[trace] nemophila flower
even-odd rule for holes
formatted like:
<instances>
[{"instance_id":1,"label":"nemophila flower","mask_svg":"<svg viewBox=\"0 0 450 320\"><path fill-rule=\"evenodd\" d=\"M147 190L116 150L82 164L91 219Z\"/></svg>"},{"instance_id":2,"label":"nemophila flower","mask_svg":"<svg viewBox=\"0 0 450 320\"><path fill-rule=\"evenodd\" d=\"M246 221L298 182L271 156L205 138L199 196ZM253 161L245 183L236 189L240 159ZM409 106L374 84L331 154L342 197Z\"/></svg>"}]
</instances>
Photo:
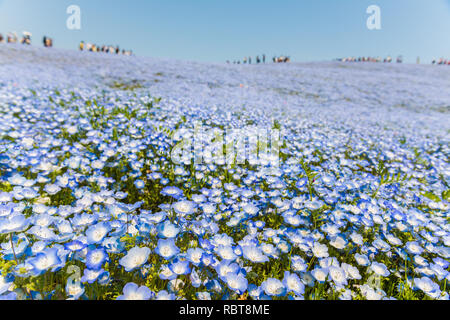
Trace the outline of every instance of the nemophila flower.
<instances>
[{"instance_id":1,"label":"nemophila flower","mask_svg":"<svg viewBox=\"0 0 450 320\"><path fill-rule=\"evenodd\" d=\"M194 202L188 201L184 200L186 201L181 201L177 202L172 205L173 210L178 214L182 216L189 215L194 213L196 207Z\"/></svg>"},{"instance_id":2,"label":"nemophila flower","mask_svg":"<svg viewBox=\"0 0 450 320\"><path fill-rule=\"evenodd\" d=\"M156 249L155 247L155 252L162 257L167 260L171 259L178 254L180 250L179 249L175 244L175 240L173 238L171 239L159 239L158 242Z\"/></svg>"},{"instance_id":3,"label":"nemophila flower","mask_svg":"<svg viewBox=\"0 0 450 320\"><path fill-rule=\"evenodd\" d=\"M316 267L315 269L311 271L312 276L318 281L318 282L323 283L325 282L328 276L329 270L329 268L324 268Z\"/></svg>"},{"instance_id":4,"label":"nemophila flower","mask_svg":"<svg viewBox=\"0 0 450 320\"><path fill-rule=\"evenodd\" d=\"M344 263L342 263L342 269L345 271L346 275L349 279L353 279L360 280L361 278L358 268L355 267L351 265Z\"/></svg>"},{"instance_id":5,"label":"nemophila flower","mask_svg":"<svg viewBox=\"0 0 450 320\"><path fill-rule=\"evenodd\" d=\"M232 246L226 246L220 245L214 249L218 256L220 256L223 260L227 260L234 261L238 257L235 253Z\"/></svg>"},{"instance_id":6,"label":"nemophila flower","mask_svg":"<svg viewBox=\"0 0 450 320\"><path fill-rule=\"evenodd\" d=\"M0 300L6 301L10 301L17 300L17 293L15 292L10 292L6 293L2 295L0 295Z\"/></svg>"},{"instance_id":7,"label":"nemophila flower","mask_svg":"<svg viewBox=\"0 0 450 320\"><path fill-rule=\"evenodd\" d=\"M95 270L99 270L106 261L108 261L108 255L104 249L102 248L98 248L90 250L89 250L86 255L86 266L90 269Z\"/></svg>"},{"instance_id":8,"label":"nemophila flower","mask_svg":"<svg viewBox=\"0 0 450 320\"><path fill-rule=\"evenodd\" d=\"M48 193L50 195L54 195L58 193L61 189L62 188L55 184L48 184L44 187L44 191Z\"/></svg>"},{"instance_id":9,"label":"nemophila flower","mask_svg":"<svg viewBox=\"0 0 450 320\"><path fill-rule=\"evenodd\" d=\"M344 249L346 247L347 243L347 242L344 238L340 236L336 236L330 241L330 245L336 248L337 249Z\"/></svg>"},{"instance_id":10,"label":"nemophila flower","mask_svg":"<svg viewBox=\"0 0 450 320\"><path fill-rule=\"evenodd\" d=\"M285 294L286 290L285 286L283 284L280 280L272 278L268 278L268 279L264 281L261 285L261 289L269 296L282 296Z\"/></svg>"},{"instance_id":11,"label":"nemophila flower","mask_svg":"<svg viewBox=\"0 0 450 320\"><path fill-rule=\"evenodd\" d=\"M116 299L119 300L148 300L152 299L155 295L148 287L144 286L140 286L140 287L136 284L132 282L130 282L125 285L123 289L123 295L121 295Z\"/></svg>"},{"instance_id":12,"label":"nemophila flower","mask_svg":"<svg viewBox=\"0 0 450 320\"><path fill-rule=\"evenodd\" d=\"M176 261L172 261L169 265L170 270L174 273L178 275L185 275L190 273L191 271L191 269L189 265L189 261L174 260Z\"/></svg>"},{"instance_id":13,"label":"nemophila flower","mask_svg":"<svg viewBox=\"0 0 450 320\"><path fill-rule=\"evenodd\" d=\"M347 285L347 277L346 273L343 268L338 267L333 265L332 265L328 268L328 272L330 277L334 282L337 286L343 286Z\"/></svg>"},{"instance_id":14,"label":"nemophila flower","mask_svg":"<svg viewBox=\"0 0 450 320\"><path fill-rule=\"evenodd\" d=\"M165 280L171 280L176 279L178 275L173 272L169 267L168 265L162 265L160 271L159 275L160 279Z\"/></svg>"},{"instance_id":15,"label":"nemophila flower","mask_svg":"<svg viewBox=\"0 0 450 320\"><path fill-rule=\"evenodd\" d=\"M388 234L387 233L386 238L392 245L401 246L403 244L401 240L390 234Z\"/></svg>"},{"instance_id":16,"label":"nemophila flower","mask_svg":"<svg viewBox=\"0 0 450 320\"><path fill-rule=\"evenodd\" d=\"M166 187L161 190L161 194L163 195L172 197L178 200L180 198L183 196L183 191L177 187L169 186L167 187Z\"/></svg>"},{"instance_id":17,"label":"nemophila flower","mask_svg":"<svg viewBox=\"0 0 450 320\"><path fill-rule=\"evenodd\" d=\"M374 272L378 275L386 277L390 275L390 273L387 268L383 263L373 262L372 263L370 267L373 272Z\"/></svg>"},{"instance_id":18,"label":"nemophila flower","mask_svg":"<svg viewBox=\"0 0 450 320\"><path fill-rule=\"evenodd\" d=\"M202 258L203 253L204 255L204 250L203 250L200 248L189 248L186 253L186 259L196 266L200 265Z\"/></svg>"},{"instance_id":19,"label":"nemophila flower","mask_svg":"<svg viewBox=\"0 0 450 320\"><path fill-rule=\"evenodd\" d=\"M440 265L443 269L447 269L449 267L450 263L450 262L443 259L439 257L435 257L434 259L433 257L433 262L436 264Z\"/></svg>"},{"instance_id":20,"label":"nemophila flower","mask_svg":"<svg viewBox=\"0 0 450 320\"><path fill-rule=\"evenodd\" d=\"M124 267L127 272L133 271L135 269L140 267L146 263L150 254L151 250L149 248L145 247L141 248L139 247L135 247L131 249L130 249L124 257L119 260L119 264Z\"/></svg>"},{"instance_id":21,"label":"nemophila flower","mask_svg":"<svg viewBox=\"0 0 450 320\"><path fill-rule=\"evenodd\" d=\"M328 252L328 248L326 245L316 242L315 242L312 248L312 251L315 257L316 256L318 258L325 258L329 256Z\"/></svg>"},{"instance_id":22,"label":"nemophila flower","mask_svg":"<svg viewBox=\"0 0 450 320\"><path fill-rule=\"evenodd\" d=\"M259 211L258 206L257 208L254 204L248 203L244 205L243 204L242 209L243 211L250 216L256 216Z\"/></svg>"},{"instance_id":23,"label":"nemophila flower","mask_svg":"<svg viewBox=\"0 0 450 320\"><path fill-rule=\"evenodd\" d=\"M6 277L0 274L0 295L1 295L8 291L12 287L14 283L13 282L14 279L11 277Z\"/></svg>"},{"instance_id":24,"label":"nemophila flower","mask_svg":"<svg viewBox=\"0 0 450 320\"><path fill-rule=\"evenodd\" d=\"M185 285L184 281L183 281L180 279L171 279L167 285L167 288L169 292L174 293L179 293L180 291Z\"/></svg>"},{"instance_id":25,"label":"nemophila flower","mask_svg":"<svg viewBox=\"0 0 450 320\"><path fill-rule=\"evenodd\" d=\"M424 277L420 278L415 278L414 281L414 285L419 289L432 298L437 299L441 294L440 286L427 277Z\"/></svg>"},{"instance_id":26,"label":"nemophila flower","mask_svg":"<svg viewBox=\"0 0 450 320\"><path fill-rule=\"evenodd\" d=\"M109 224L104 222L101 222L96 224L89 227L86 231L86 235L88 244L97 244L102 242L102 241L111 230L111 228Z\"/></svg>"},{"instance_id":27,"label":"nemophila flower","mask_svg":"<svg viewBox=\"0 0 450 320\"><path fill-rule=\"evenodd\" d=\"M196 292L195 295L198 300L211 300L211 296L209 292Z\"/></svg>"},{"instance_id":28,"label":"nemophila flower","mask_svg":"<svg viewBox=\"0 0 450 320\"><path fill-rule=\"evenodd\" d=\"M106 273L107 272L103 269L93 270L85 268L84 273L80 280L80 281L84 283L86 282L90 284L94 283L102 274Z\"/></svg>"},{"instance_id":29,"label":"nemophila flower","mask_svg":"<svg viewBox=\"0 0 450 320\"><path fill-rule=\"evenodd\" d=\"M296 274L285 271L284 276L284 278L282 282L288 292L292 292L297 295L303 295L305 290L305 286L304 285Z\"/></svg>"},{"instance_id":30,"label":"nemophila flower","mask_svg":"<svg viewBox=\"0 0 450 320\"><path fill-rule=\"evenodd\" d=\"M225 276L225 280L227 284L228 287L233 291L239 294L243 294L247 289L248 285L248 282L245 276L241 273L234 273L230 272Z\"/></svg>"},{"instance_id":31,"label":"nemophila flower","mask_svg":"<svg viewBox=\"0 0 450 320\"><path fill-rule=\"evenodd\" d=\"M355 256L354 256L357 263L362 266L367 266L371 263L370 262L367 256L365 255L360 254L356 253Z\"/></svg>"},{"instance_id":32,"label":"nemophila flower","mask_svg":"<svg viewBox=\"0 0 450 320\"><path fill-rule=\"evenodd\" d=\"M418 255L422 254L424 250L418 243L413 241L414 242L407 242L405 246L406 246L406 250L412 254L418 254Z\"/></svg>"},{"instance_id":33,"label":"nemophila flower","mask_svg":"<svg viewBox=\"0 0 450 320\"><path fill-rule=\"evenodd\" d=\"M169 221L165 221L163 224L158 225L157 229L158 231L158 236L164 238L175 238L178 234L180 232L180 228L179 228L175 225Z\"/></svg>"},{"instance_id":34,"label":"nemophila flower","mask_svg":"<svg viewBox=\"0 0 450 320\"><path fill-rule=\"evenodd\" d=\"M225 260L221 260L215 267L215 269L220 278L225 279L226 275L229 273L238 273L240 270L240 268L238 264L236 263L232 263L231 261Z\"/></svg>"},{"instance_id":35,"label":"nemophila flower","mask_svg":"<svg viewBox=\"0 0 450 320\"><path fill-rule=\"evenodd\" d=\"M254 245L243 245L242 248L243 257L255 263L263 263L269 261L268 257L264 255L261 249Z\"/></svg>"},{"instance_id":36,"label":"nemophila flower","mask_svg":"<svg viewBox=\"0 0 450 320\"><path fill-rule=\"evenodd\" d=\"M291 259L291 265L292 271L297 272L304 272L306 271L308 266L307 265L304 260L304 259L299 256L292 256Z\"/></svg>"},{"instance_id":37,"label":"nemophila flower","mask_svg":"<svg viewBox=\"0 0 450 320\"><path fill-rule=\"evenodd\" d=\"M369 286L365 284L359 288L361 292L362 295L368 300L381 300L385 295L384 291L380 290L376 290Z\"/></svg>"},{"instance_id":38,"label":"nemophila flower","mask_svg":"<svg viewBox=\"0 0 450 320\"><path fill-rule=\"evenodd\" d=\"M189 276L191 283L191 285L195 288L196 288L200 287L203 283L203 282L195 269L193 269Z\"/></svg>"},{"instance_id":39,"label":"nemophila flower","mask_svg":"<svg viewBox=\"0 0 450 320\"><path fill-rule=\"evenodd\" d=\"M134 182L134 186L135 185L137 189L144 189L145 185L145 182L141 180L137 180Z\"/></svg>"},{"instance_id":40,"label":"nemophila flower","mask_svg":"<svg viewBox=\"0 0 450 320\"><path fill-rule=\"evenodd\" d=\"M0 234L3 234L15 232L21 232L26 230L30 224L30 220L23 215L21 214L16 214L18 215L9 216L6 218L0 218Z\"/></svg>"},{"instance_id":41,"label":"nemophila flower","mask_svg":"<svg viewBox=\"0 0 450 320\"><path fill-rule=\"evenodd\" d=\"M176 295L172 293L169 294L166 290L163 290L158 292L155 298L155 300L174 300L176 299Z\"/></svg>"},{"instance_id":42,"label":"nemophila flower","mask_svg":"<svg viewBox=\"0 0 450 320\"><path fill-rule=\"evenodd\" d=\"M32 265L34 269L33 272L38 275L39 275L45 272L49 269L55 266L60 263L61 263L61 261L57 253L57 249L55 248L49 248L45 249L29 260L30 265Z\"/></svg>"}]
</instances>

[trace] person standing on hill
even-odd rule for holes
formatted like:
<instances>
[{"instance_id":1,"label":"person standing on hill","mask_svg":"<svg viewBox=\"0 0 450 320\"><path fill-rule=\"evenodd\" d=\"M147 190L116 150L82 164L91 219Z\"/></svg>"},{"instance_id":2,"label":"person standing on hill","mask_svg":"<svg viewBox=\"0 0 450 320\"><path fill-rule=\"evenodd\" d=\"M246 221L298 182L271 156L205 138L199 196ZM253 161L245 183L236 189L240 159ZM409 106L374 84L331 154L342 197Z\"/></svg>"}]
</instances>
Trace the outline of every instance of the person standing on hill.
<instances>
[{"instance_id":1,"label":"person standing on hill","mask_svg":"<svg viewBox=\"0 0 450 320\"><path fill-rule=\"evenodd\" d=\"M265 63L266 57L264 53L262 56L263 63Z\"/></svg>"},{"instance_id":2,"label":"person standing on hill","mask_svg":"<svg viewBox=\"0 0 450 320\"><path fill-rule=\"evenodd\" d=\"M82 51L84 50L84 41L81 41L79 45L79 50Z\"/></svg>"},{"instance_id":3,"label":"person standing on hill","mask_svg":"<svg viewBox=\"0 0 450 320\"><path fill-rule=\"evenodd\" d=\"M2 34L0 34L0 43L3 43L4 42L4 38Z\"/></svg>"}]
</instances>

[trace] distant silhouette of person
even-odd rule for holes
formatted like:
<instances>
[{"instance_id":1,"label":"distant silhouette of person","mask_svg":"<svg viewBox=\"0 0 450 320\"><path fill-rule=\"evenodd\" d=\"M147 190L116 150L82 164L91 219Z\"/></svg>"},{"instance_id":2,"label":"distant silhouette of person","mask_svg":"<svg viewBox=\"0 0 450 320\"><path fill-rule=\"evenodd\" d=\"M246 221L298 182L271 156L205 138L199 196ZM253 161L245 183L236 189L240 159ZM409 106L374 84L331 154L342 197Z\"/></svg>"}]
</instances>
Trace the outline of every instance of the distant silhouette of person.
<instances>
[{"instance_id":1,"label":"distant silhouette of person","mask_svg":"<svg viewBox=\"0 0 450 320\"><path fill-rule=\"evenodd\" d=\"M264 53L262 57L263 63L265 63L266 57Z\"/></svg>"},{"instance_id":2,"label":"distant silhouette of person","mask_svg":"<svg viewBox=\"0 0 450 320\"><path fill-rule=\"evenodd\" d=\"M85 47L84 41L81 41L79 45L79 50L82 51L84 50L84 45Z\"/></svg>"},{"instance_id":3,"label":"distant silhouette of person","mask_svg":"<svg viewBox=\"0 0 450 320\"><path fill-rule=\"evenodd\" d=\"M251 57L248 58L249 64L253 63L252 62L252 61Z\"/></svg>"},{"instance_id":4,"label":"distant silhouette of person","mask_svg":"<svg viewBox=\"0 0 450 320\"><path fill-rule=\"evenodd\" d=\"M258 55L256 58L256 62L258 65L261 61L260 62L260 58Z\"/></svg>"},{"instance_id":5,"label":"distant silhouette of person","mask_svg":"<svg viewBox=\"0 0 450 320\"><path fill-rule=\"evenodd\" d=\"M0 32L0 43L3 43L4 42L4 38L2 34Z\"/></svg>"}]
</instances>

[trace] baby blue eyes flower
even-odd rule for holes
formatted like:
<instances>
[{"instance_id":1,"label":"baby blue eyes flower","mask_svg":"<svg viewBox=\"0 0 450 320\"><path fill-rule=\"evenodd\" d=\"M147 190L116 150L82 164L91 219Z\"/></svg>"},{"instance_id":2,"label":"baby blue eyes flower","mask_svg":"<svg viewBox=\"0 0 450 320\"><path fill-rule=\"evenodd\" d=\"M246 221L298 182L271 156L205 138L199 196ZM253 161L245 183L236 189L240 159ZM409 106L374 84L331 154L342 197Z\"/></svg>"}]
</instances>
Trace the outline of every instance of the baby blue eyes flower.
<instances>
[{"instance_id":1,"label":"baby blue eyes flower","mask_svg":"<svg viewBox=\"0 0 450 320\"><path fill-rule=\"evenodd\" d=\"M178 200L180 198L183 196L183 191L180 189L176 187L170 186L163 188L161 192L162 195L168 196Z\"/></svg>"},{"instance_id":2,"label":"baby blue eyes flower","mask_svg":"<svg viewBox=\"0 0 450 320\"><path fill-rule=\"evenodd\" d=\"M230 272L225 276L225 280L229 288L239 294L243 294L247 289L248 285L248 281L242 273L235 274L235 273Z\"/></svg>"},{"instance_id":3,"label":"baby blue eyes flower","mask_svg":"<svg viewBox=\"0 0 450 320\"><path fill-rule=\"evenodd\" d=\"M127 272L129 272L135 270L135 269L140 267L146 263L150 254L151 250L149 248L145 247L141 248L137 247L133 247L135 248L130 249L126 255L127 256L125 256L119 260L119 264L124 267Z\"/></svg>"},{"instance_id":4,"label":"baby blue eyes flower","mask_svg":"<svg viewBox=\"0 0 450 320\"><path fill-rule=\"evenodd\" d=\"M0 295L1 295L6 292L12 287L14 283L13 282L14 278L13 280L10 276L9 279L6 277L5 277L0 274Z\"/></svg>"},{"instance_id":5,"label":"baby blue eyes flower","mask_svg":"<svg viewBox=\"0 0 450 320\"><path fill-rule=\"evenodd\" d=\"M104 249L103 248L99 248L97 249L89 250L86 256L86 266L90 269L95 270L99 270L102 266L108 259L108 255Z\"/></svg>"},{"instance_id":6,"label":"baby blue eyes flower","mask_svg":"<svg viewBox=\"0 0 450 320\"><path fill-rule=\"evenodd\" d=\"M85 268L83 277L79 280L82 282L86 282L90 284L94 283L100 277L105 273L107 273L106 271L102 269L95 270L87 269L86 269Z\"/></svg>"},{"instance_id":7,"label":"baby blue eyes flower","mask_svg":"<svg viewBox=\"0 0 450 320\"><path fill-rule=\"evenodd\" d=\"M364 266L368 266L370 263L369 258L368 260L367 256L356 253L355 255L355 259L359 265Z\"/></svg>"},{"instance_id":8,"label":"baby blue eyes flower","mask_svg":"<svg viewBox=\"0 0 450 320\"><path fill-rule=\"evenodd\" d=\"M300 296L304 294L305 288L304 284L301 281L299 277L295 274L288 271L285 271L284 276L282 283L285 287L288 292L292 292L295 294Z\"/></svg>"},{"instance_id":9,"label":"baby blue eyes flower","mask_svg":"<svg viewBox=\"0 0 450 320\"><path fill-rule=\"evenodd\" d=\"M417 242L410 242L406 243L406 250L413 254L418 255L422 254L424 250Z\"/></svg>"},{"instance_id":10,"label":"baby blue eyes flower","mask_svg":"<svg viewBox=\"0 0 450 320\"><path fill-rule=\"evenodd\" d=\"M130 282L125 285L123 289L123 295L121 295L116 299L119 300L149 300L153 298L154 298L155 294L149 288L145 286L140 286L140 288L137 284Z\"/></svg>"},{"instance_id":11,"label":"baby blue eyes flower","mask_svg":"<svg viewBox=\"0 0 450 320\"><path fill-rule=\"evenodd\" d=\"M285 286L283 284L280 280L272 278L268 278L268 279L264 281L261 285L261 289L269 296L282 296L285 294L286 290Z\"/></svg>"},{"instance_id":12,"label":"baby blue eyes flower","mask_svg":"<svg viewBox=\"0 0 450 320\"><path fill-rule=\"evenodd\" d=\"M209 292L196 292L196 294L195 294L197 299L200 300L211 300L211 296Z\"/></svg>"},{"instance_id":13,"label":"baby blue eyes flower","mask_svg":"<svg viewBox=\"0 0 450 320\"><path fill-rule=\"evenodd\" d=\"M189 201L185 200L186 201L180 201L172 205L173 210L178 214L182 216L193 214L195 211L196 206L194 202Z\"/></svg>"},{"instance_id":14,"label":"baby blue eyes flower","mask_svg":"<svg viewBox=\"0 0 450 320\"><path fill-rule=\"evenodd\" d=\"M328 268L324 268L316 267L311 273L312 275L318 282L323 283L325 282L328 276L329 270Z\"/></svg>"},{"instance_id":15,"label":"baby blue eyes flower","mask_svg":"<svg viewBox=\"0 0 450 320\"><path fill-rule=\"evenodd\" d=\"M12 301L17 300L17 293L15 292L11 292L1 295L0 296L0 302L1 300L6 301Z\"/></svg>"},{"instance_id":16,"label":"baby blue eyes flower","mask_svg":"<svg viewBox=\"0 0 450 320\"><path fill-rule=\"evenodd\" d=\"M30 224L30 222L28 218L21 214L17 214L19 215L10 216L6 218L0 218L0 234L4 234L14 232L21 232L27 229Z\"/></svg>"},{"instance_id":17,"label":"baby blue eyes flower","mask_svg":"<svg viewBox=\"0 0 450 320\"><path fill-rule=\"evenodd\" d=\"M386 277L390 275L390 273L385 265L381 263L376 262L372 262L370 269L378 275Z\"/></svg>"},{"instance_id":18,"label":"baby blue eyes flower","mask_svg":"<svg viewBox=\"0 0 450 320\"><path fill-rule=\"evenodd\" d=\"M328 269L330 278L334 281L335 284L339 286L343 286L347 285L347 277L345 272L342 268L334 266L330 266Z\"/></svg>"},{"instance_id":19,"label":"baby blue eyes flower","mask_svg":"<svg viewBox=\"0 0 450 320\"><path fill-rule=\"evenodd\" d=\"M435 299L439 298L441 294L440 286L427 277L421 277L423 278L418 278L414 279L414 283L416 287L432 298Z\"/></svg>"},{"instance_id":20,"label":"baby blue eyes flower","mask_svg":"<svg viewBox=\"0 0 450 320\"><path fill-rule=\"evenodd\" d=\"M44 191L48 193L50 195L54 195L58 193L61 189L58 185L54 184L48 184L44 187Z\"/></svg>"},{"instance_id":21,"label":"baby blue eyes flower","mask_svg":"<svg viewBox=\"0 0 450 320\"><path fill-rule=\"evenodd\" d=\"M57 249L55 248L48 248L39 253L33 258L30 259L29 262L34 268L35 272L39 275L45 272L49 269L61 263L61 261L59 257L58 258Z\"/></svg>"},{"instance_id":22,"label":"baby blue eyes flower","mask_svg":"<svg viewBox=\"0 0 450 320\"><path fill-rule=\"evenodd\" d=\"M326 245L315 242L312 248L312 251L315 257L316 256L318 258L325 258L329 256L328 252L328 248Z\"/></svg>"},{"instance_id":23,"label":"baby blue eyes flower","mask_svg":"<svg viewBox=\"0 0 450 320\"><path fill-rule=\"evenodd\" d=\"M162 257L167 260L171 259L179 253L179 249L175 244L175 240L173 239L159 239L158 242L155 252Z\"/></svg>"},{"instance_id":24,"label":"baby blue eyes flower","mask_svg":"<svg viewBox=\"0 0 450 320\"><path fill-rule=\"evenodd\" d=\"M242 247L243 256L252 262L257 263L263 263L269 261L269 258L263 254L262 250L256 246L252 245L246 245Z\"/></svg>"},{"instance_id":25,"label":"baby blue eyes flower","mask_svg":"<svg viewBox=\"0 0 450 320\"><path fill-rule=\"evenodd\" d=\"M64 247L67 250L74 251L74 252L83 250L83 249L87 247L87 244L84 243L80 241L76 240L70 242L65 244Z\"/></svg>"},{"instance_id":26,"label":"baby blue eyes flower","mask_svg":"<svg viewBox=\"0 0 450 320\"><path fill-rule=\"evenodd\" d=\"M141 180L136 180L134 183L137 189L144 189L145 185L145 182Z\"/></svg>"},{"instance_id":27,"label":"baby blue eyes flower","mask_svg":"<svg viewBox=\"0 0 450 320\"><path fill-rule=\"evenodd\" d=\"M191 270L189 266L189 262L187 261L173 261L169 266L170 270L174 273L178 275L185 275L190 273L191 271Z\"/></svg>"},{"instance_id":28,"label":"baby blue eyes flower","mask_svg":"<svg viewBox=\"0 0 450 320\"><path fill-rule=\"evenodd\" d=\"M302 258L298 256L292 256L291 259L291 267L293 271L298 272L304 272L306 271L308 266L307 265L303 259L304 258Z\"/></svg>"},{"instance_id":29,"label":"baby blue eyes flower","mask_svg":"<svg viewBox=\"0 0 450 320\"><path fill-rule=\"evenodd\" d=\"M175 238L179 232L180 230L177 226L173 224L169 221L167 221L158 226L158 236L164 238Z\"/></svg>"},{"instance_id":30,"label":"baby blue eyes flower","mask_svg":"<svg viewBox=\"0 0 450 320\"><path fill-rule=\"evenodd\" d=\"M86 232L86 233L88 244L97 244L102 242L102 241L111 230L110 224L102 222L89 227Z\"/></svg>"},{"instance_id":31,"label":"baby blue eyes flower","mask_svg":"<svg viewBox=\"0 0 450 320\"><path fill-rule=\"evenodd\" d=\"M176 298L175 294L171 293L170 294L165 290L161 290L163 291L158 292L155 299L158 300L175 300Z\"/></svg>"}]
</instances>

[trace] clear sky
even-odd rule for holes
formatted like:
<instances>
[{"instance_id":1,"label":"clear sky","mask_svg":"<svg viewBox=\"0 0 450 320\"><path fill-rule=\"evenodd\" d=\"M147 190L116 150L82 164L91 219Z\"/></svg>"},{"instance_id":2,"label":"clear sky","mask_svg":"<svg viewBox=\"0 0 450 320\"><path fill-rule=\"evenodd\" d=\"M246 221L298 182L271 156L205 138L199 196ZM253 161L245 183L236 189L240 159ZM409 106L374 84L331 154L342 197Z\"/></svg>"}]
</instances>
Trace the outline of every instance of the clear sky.
<instances>
[{"instance_id":1,"label":"clear sky","mask_svg":"<svg viewBox=\"0 0 450 320\"><path fill-rule=\"evenodd\" d=\"M0 0L0 33L26 30L32 32L34 45L41 45L43 34L53 37L55 47L76 49L80 40L93 43L117 45L134 51L136 55L203 61L222 61L239 59L264 53L270 58L274 55L289 54L294 61L319 61L348 56L395 56L402 54L407 62L415 62L417 56L421 57L422 62L430 62L432 58L450 57L450 0L231 0L9 0ZM81 8L81 30L67 30L67 7L74 4ZM374 4L381 8L381 30L367 30L367 7Z\"/></svg>"}]
</instances>

